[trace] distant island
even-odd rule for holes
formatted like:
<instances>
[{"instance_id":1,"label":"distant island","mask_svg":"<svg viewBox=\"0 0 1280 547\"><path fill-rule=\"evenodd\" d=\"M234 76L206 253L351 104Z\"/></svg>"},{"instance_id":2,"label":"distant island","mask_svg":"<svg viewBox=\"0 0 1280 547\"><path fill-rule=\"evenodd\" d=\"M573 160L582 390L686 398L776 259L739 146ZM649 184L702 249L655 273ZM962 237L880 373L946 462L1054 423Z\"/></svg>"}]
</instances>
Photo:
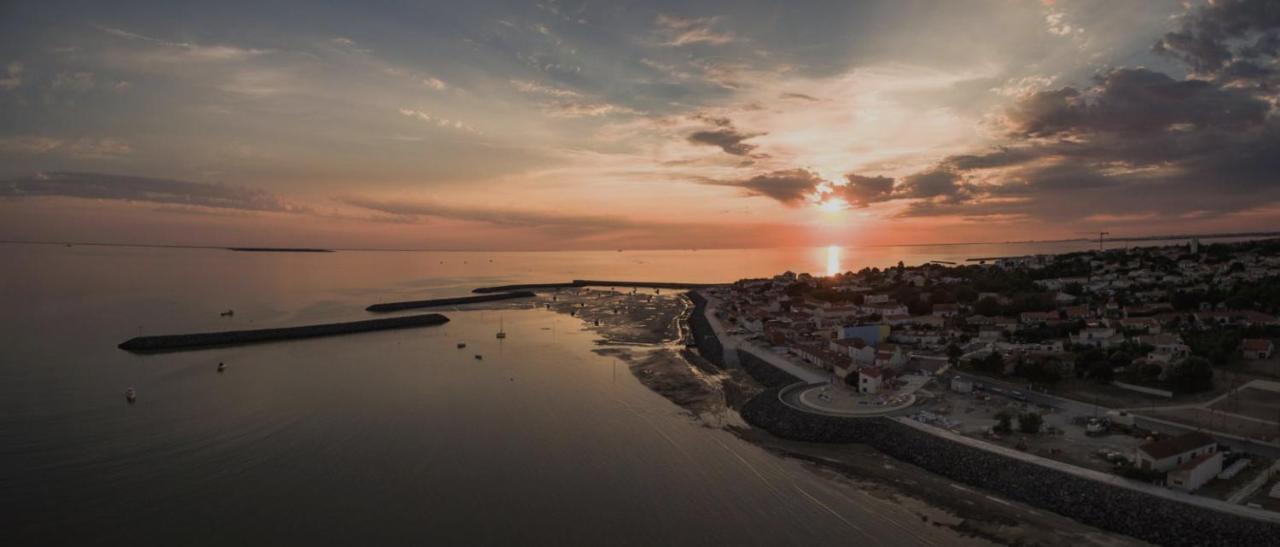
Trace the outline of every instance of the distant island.
<instances>
[{"instance_id":1,"label":"distant island","mask_svg":"<svg viewBox=\"0 0 1280 547\"><path fill-rule=\"evenodd\" d=\"M228 250L240 252L285 252L308 253L331 253L336 251L327 249L311 248L288 248L266 247L227 247Z\"/></svg>"}]
</instances>

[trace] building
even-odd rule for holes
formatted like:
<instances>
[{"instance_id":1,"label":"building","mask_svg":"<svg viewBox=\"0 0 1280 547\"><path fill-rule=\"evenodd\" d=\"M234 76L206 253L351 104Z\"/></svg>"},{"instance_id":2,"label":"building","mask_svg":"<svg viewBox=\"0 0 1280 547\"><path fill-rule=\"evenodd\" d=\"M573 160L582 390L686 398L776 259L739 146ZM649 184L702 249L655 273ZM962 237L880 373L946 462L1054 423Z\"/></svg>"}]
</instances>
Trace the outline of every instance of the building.
<instances>
[{"instance_id":1,"label":"building","mask_svg":"<svg viewBox=\"0 0 1280 547\"><path fill-rule=\"evenodd\" d=\"M856 326L848 326L836 327L835 332L835 339L860 338L867 344L871 346L878 346L882 341L887 340L891 332L891 328L887 325L860 325Z\"/></svg>"},{"instance_id":2,"label":"building","mask_svg":"<svg viewBox=\"0 0 1280 547\"><path fill-rule=\"evenodd\" d=\"M1268 339L1244 339L1241 344L1242 353L1245 359L1256 360L1262 360L1269 359L1274 353L1274 343Z\"/></svg>"},{"instance_id":3,"label":"building","mask_svg":"<svg viewBox=\"0 0 1280 547\"><path fill-rule=\"evenodd\" d=\"M1202 432L1197 431L1144 444L1135 449L1135 464L1142 469L1165 472L1180 468L1189 462L1199 457L1217 452L1217 441L1210 436ZM1222 466L1219 461L1219 471Z\"/></svg>"},{"instance_id":4,"label":"building","mask_svg":"<svg viewBox=\"0 0 1280 547\"><path fill-rule=\"evenodd\" d=\"M1166 486L1187 492L1193 492L1217 476L1222 470L1223 454L1219 452L1213 452L1195 457L1167 475L1166 480Z\"/></svg>"},{"instance_id":5,"label":"building","mask_svg":"<svg viewBox=\"0 0 1280 547\"><path fill-rule=\"evenodd\" d=\"M1105 349L1118 345L1124 342L1124 337L1116 332L1114 328L1099 326L1089 326L1078 333L1070 335L1070 339L1073 344L1092 346Z\"/></svg>"},{"instance_id":6,"label":"building","mask_svg":"<svg viewBox=\"0 0 1280 547\"><path fill-rule=\"evenodd\" d=\"M883 372L877 367L866 367L858 371L859 381L858 387L859 393L866 394L874 394L879 392L883 381Z\"/></svg>"},{"instance_id":7,"label":"building","mask_svg":"<svg viewBox=\"0 0 1280 547\"><path fill-rule=\"evenodd\" d=\"M1173 364L1190 356L1190 348L1184 343L1179 335L1167 333L1139 336L1136 340L1141 344L1150 345L1155 349L1146 356L1149 361L1163 365Z\"/></svg>"},{"instance_id":8,"label":"building","mask_svg":"<svg viewBox=\"0 0 1280 547\"><path fill-rule=\"evenodd\" d=\"M960 393L971 393L974 388L973 382L969 379L958 376L954 376L951 381L950 386L951 390Z\"/></svg>"}]
</instances>

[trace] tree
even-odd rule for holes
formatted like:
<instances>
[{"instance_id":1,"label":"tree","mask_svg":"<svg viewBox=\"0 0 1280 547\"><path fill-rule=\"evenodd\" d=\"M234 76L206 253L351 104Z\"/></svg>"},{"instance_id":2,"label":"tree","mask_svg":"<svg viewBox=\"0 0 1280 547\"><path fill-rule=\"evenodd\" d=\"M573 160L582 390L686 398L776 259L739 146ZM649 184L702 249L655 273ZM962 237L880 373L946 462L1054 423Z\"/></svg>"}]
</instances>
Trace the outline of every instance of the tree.
<instances>
[{"instance_id":1,"label":"tree","mask_svg":"<svg viewBox=\"0 0 1280 547\"><path fill-rule=\"evenodd\" d=\"M963 351L955 342L948 345L946 351L950 365L956 365L963 353Z\"/></svg>"},{"instance_id":2,"label":"tree","mask_svg":"<svg viewBox=\"0 0 1280 547\"><path fill-rule=\"evenodd\" d=\"M1204 358L1192 356L1172 366L1168 376L1169 381L1177 391L1184 393L1194 393L1213 389L1213 372L1211 363Z\"/></svg>"},{"instance_id":3,"label":"tree","mask_svg":"<svg viewBox=\"0 0 1280 547\"><path fill-rule=\"evenodd\" d=\"M986 297L979 300L975 305L975 310L979 315L992 316L1000 315L1001 311L1001 306L996 299L990 297Z\"/></svg>"},{"instance_id":4,"label":"tree","mask_svg":"<svg viewBox=\"0 0 1280 547\"><path fill-rule=\"evenodd\" d=\"M1007 433L1012 430L1011 421L1013 417L1011 413L1006 410L1001 410L994 415L998 422L993 428L994 431L1002 433Z\"/></svg>"},{"instance_id":5,"label":"tree","mask_svg":"<svg viewBox=\"0 0 1280 547\"><path fill-rule=\"evenodd\" d=\"M1019 428L1023 433L1034 434L1039 432L1044 420L1040 414L1033 412L1027 412L1019 415Z\"/></svg>"}]
</instances>

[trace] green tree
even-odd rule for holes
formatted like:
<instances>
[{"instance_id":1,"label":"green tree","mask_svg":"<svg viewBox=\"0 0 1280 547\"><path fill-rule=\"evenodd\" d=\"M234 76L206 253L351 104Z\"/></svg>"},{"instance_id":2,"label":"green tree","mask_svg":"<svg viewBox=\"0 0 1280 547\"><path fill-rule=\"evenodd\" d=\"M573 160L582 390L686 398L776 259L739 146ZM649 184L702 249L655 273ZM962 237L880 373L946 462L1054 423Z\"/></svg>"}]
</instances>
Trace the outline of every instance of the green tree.
<instances>
[{"instance_id":1,"label":"green tree","mask_svg":"<svg viewBox=\"0 0 1280 547\"><path fill-rule=\"evenodd\" d=\"M1175 390L1184 393L1194 393L1213 389L1213 375L1212 364L1206 359L1193 356L1175 364L1169 373L1168 378Z\"/></svg>"},{"instance_id":2,"label":"green tree","mask_svg":"<svg viewBox=\"0 0 1280 547\"><path fill-rule=\"evenodd\" d=\"M1011 422L1013 415L1006 410L1001 410L994 415L998 422L993 428L994 431L1002 433L1009 433L1012 429Z\"/></svg>"},{"instance_id":3,"label":"green tree","mask_svg":"<svg viewBox=\"0 0 1280 547\"><path fill-rule=\"evenodd\" d=\"M1001 315L1001 306L996 299L990 297L986 297L979 300L975 305L975 312L981 315L990 316Z\"/></svg>"},{"instance_id":4,"label":"green tree","mask_svg":"<svg viewBox=\"0 0 1280 547\"><path fill-rule=\"evenodd\" d=\"M1027 412L1019 415L1019 428L1023 433L1034 434L1039 432L1043 423L1043 419L1040 414L1033 412Z\"/></svg>"},{"instance_id":5,"label":"green tree","mask_svg":"<svg viewBox=\"0 0 1280 547\"><path fill-rule=\"evenodd\" d=\"M963 351L956 343L952 343L947 346L946 352L950 364L954 366L958 363Z\"/></svg>"}]
</instances>

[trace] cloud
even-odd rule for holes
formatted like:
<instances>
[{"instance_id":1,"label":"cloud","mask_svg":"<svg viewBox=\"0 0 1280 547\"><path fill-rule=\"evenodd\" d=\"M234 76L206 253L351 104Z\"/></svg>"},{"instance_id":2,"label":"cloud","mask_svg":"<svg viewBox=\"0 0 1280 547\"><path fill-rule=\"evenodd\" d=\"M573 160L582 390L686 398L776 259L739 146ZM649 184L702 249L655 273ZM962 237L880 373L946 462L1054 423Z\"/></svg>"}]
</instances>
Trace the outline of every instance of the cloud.
<instances>
[{"instance_id":1,"label":"cloud","mask_svg":"<svg viewBox=\"0 0 1280 547\"><path fill-rule=\"evenodd\" d=\"M0 90L8 91L18 88L23 82L23 78L24 66L22 62L15 61L9 63L6 68L4 77L0 77Z\"/></svg>"},{"instance_id":2,"label":"cloud","mask_svg":"<svg viewBox=\"0 0 1280 547\"><path fill-rule=\"evenodd\" d=\"M727 223L642 221L615 215L598 215L536 210L467 206L430 201L414 201L379 199L357 196L334 198L343 204L393 216L403 222L422 222L429 218L446 219L484 224L511 231L512 237L521 237L533 232L552 239L549 248L663 248L712 245L741 248L777 245L797 238L795 226L766 223Z\"/></svg>"},{"instance_id":3,"label":"cloud","mask_svg":"<svg viewBox=\"0 0 1280 547\"><path fill-rule=\"evenodd\" d=\"M675 47L696 44L721 45L733 42L737 39L732 33L714 30L713 25L717 22L717 18L689 18L665 15L658 16L654 21L659 31L665 38L661 45Z\"/></svg>"},{"instance_id":4,"label":"cloud","mask_svg":"<svg viewBox=\"0 0 1280 547\"><path fill-rule=\"evenodd\" d=\"M473 133L480 133L476 129L460 121L443 118L434 116L423 110L407 108L402 108L398 110L401 115L422 121L439 127L460 130Z\"/></svg>"},{"instance_id":5,"label":"cloud","mask_svg":"<svg viewBox=\"0 0 1280 547\"><path fill-rule=\"evenodd\" d=\"M0 152L12 154L37 155L59 153L75 159L113 159L132 153L132 147L126 143L112 138L83 138L69 141L61 139L35 136L0 137Z\"/></svg>"},{"instance_id":6,"label":"cloud","mask_svg":"<svg viewBox=\"0 0 1280 547\"><path fill-rule=\"evenodd\" d=\"M64 90L76 92L85 92L94 88L96 84L96 78L94 74L89 72L80 71L78 72L61 72L56 75L51 85L54 90Z\"/></svg>"},{"instance_id":7,"label":"cloud","mask_svg":"<svg viewBox=\"0 0 1280 547\"><path fill-rule=\"evenodd\" d=\"M521 93L540 94L563 98L576 98L581 97L581 94L574 91L550 86L527 80L518 80L514 79L509 82Z\"/></svg>"},{"instance_id":8,"label":"cloud","mask_svg":"<svg viewBox=\"0 0 1280 547\"><path fill-rule=\"evenodd\" d=\"M508 227L529 228L571 227L588 232L637 226L639 223L613 216L601 215L581 215L539 211L472 207L445 204L437 202L384 200L356 196L336 198L342 203L361 208L403 217L433 217L484 223Z\"/></svg>"},{"instance_id":9,"label":"cloud","mask_svg":"<svg viewBox=\"0 0 1280 547\"><path fill-rule=\"evenodd\" d=\"M439 91L446 89L447 85L441 80L437 78L433 77L428 77L421 80L422 84L434 90Z\"/></svg>"},{"instance_id":10,"label":"cloud","mask_svg":"<svg viewBox=\"0 0 1280 547\"><path fill-rule=\"evenodd\" d=\"M608 103L584 101L553 101L542 104L542 110L552 116L568 118L593 117L617 114L637 114L635 110L625 107Z\"/></svg>"},{"instance_id":11,"label":"cloud","mask_svg":"<svg viewBox=\"0 0 1280 547\"><path fill-rule=\"evenodd\" d=\"M259 56L270 52L269 50L237 47L225 45L204 45L187 42L175 42L152 37L116 28L99 26L98 28L107 34L132 41L154 44L161 47L142 52L137 52L134 56L135 61L146 64L168 64L222 62L237 61Z\"/></svg>"},{"instance_id":12,"label":"cloud","mask_svg":"<svg viewBox=\"0 0 1280 547\"><path fill-rule=\"evenodd\" d=\"M281 212L306 212L305 208L289 204L271 193L241 186L96 173L50 172L0 181L0 197L12 198L50 196L127 201L254 211Z\"/></svg>"},{"instance_id":13,"label":"cloud","mask_svg":"<svg viewBox=\"0 0 1280 547\"><path fill-rule=\"evenodd\" d=\"M1262 124L1270 109L1270 104L1245 90L1223 87L1201 80L1176 80L1162 73L1140 68L1132 69L1109 70L1096 78L1097 87L1083 93L1071 87L1035 92L1016 102L1006 115L1007 129L1014 134L1031 137L1057 136L1098 131L1117 133L1146 134L1164 131L1177 126L1188 126L1193 129L1208 127L1235 129Z\"/></svg>"},{"instance_id":14,"label":"cloud","mask_svg":"<svg viewBox=\"0 0 1280 547\"><path fill-rule=\"evenodd\" d=\"M703 183L721 186L728 186L740 188L746 191L748 195L768 197L788 206L796 206L816 195L820 186L830 185L820 175L805 169L789 169L760 174L743 180L721 180L703 179Z\"/></svg>"},{"instance_id":15,"label":"cloud","mask_svg":"<svg viewBox=\"0 0 1280 547\"><path fill-rule=\"evenodd\" d=\"M780 94L780 98L785 99L794 99L813 102L818 102L821 100L808 94L792 92L785 92Z\"/></svg>"},{"instance_id":16,"label":"cloud","mask_svg":"<svg viewBox=\"0 0 1280 547\"><path fill-rule=\"evenodd\" d=\"M945 168L939 168L910 175L903 178L903 182L894 194L896 198L911 199L928 199L939 198L945 201L961 201L968 195L968 189L962 184L960 174Z\"/></svg>"},{"instance_id":17,"label":"cloud","mask_svg":"<svg viewBox=\"0 0 1280 547\"><path fill-rule=\"evenodd\" d=\"M738 156L748 156L756 149L755 145L744 142L749 139L764 135L764 133L749 134L741 132L733 127L733 122L727 118L700 113L692 116L694 120L705 122L713 126L713 129L699 130L687 136L687 141L694 144L720 147L726 153Z\"/></svg>"},{"instance_id":18,"label":"cloud","mask_svg":"<svg viewBox=\"0 0 1280 547\"><path fill-rule=\"evenodd\" d=\"M832 193L851 205L859 207L865 207L871 204L892 199L894 187L894 179L883 176L864 176L850 173L845 175L846 184L832 187Z\"/></svg>"},{"instance_id":19,"label":"cloud","mask_svg":"<svg viewBox=\"0 0 1280 547\"><path fill-rule=\"evenodd\" d=\"M1202 6L1186 16L1179 30L1166 33L1154 46L1155 51L1181 60L1198 73L1208 75L1216 74L1235 63L1248 62L1260 57L1275 57L1277 40L1276 28L1280 28L1280 11L1273 0L1216 0ZM1233 44L1244 43L1233 50Z\"/></svg>"}]
</instances>

